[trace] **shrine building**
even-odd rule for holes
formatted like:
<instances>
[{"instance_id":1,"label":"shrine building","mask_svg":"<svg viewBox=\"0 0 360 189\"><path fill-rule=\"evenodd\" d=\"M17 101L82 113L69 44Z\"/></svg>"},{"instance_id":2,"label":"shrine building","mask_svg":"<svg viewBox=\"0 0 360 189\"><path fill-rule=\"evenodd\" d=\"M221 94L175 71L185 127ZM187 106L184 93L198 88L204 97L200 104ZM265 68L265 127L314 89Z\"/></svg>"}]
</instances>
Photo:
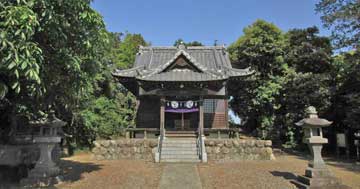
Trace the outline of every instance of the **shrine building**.
<instances>
[{"instance_id":1,"label":"shrine building","mask_svg":"<svg viewBox=\"0 0 360 189\"><path fill-rule=\"evenodd\" d=\"M134 68L123 70L115 70L112 75L132 93L136 96L138 101L137 106L136 128L153 128L168 132L200 132L204 134L203 129L228 129L228 102L229 96L227 90L229 82L249 75L253 72L248 69L238 69L232 68L228 53L224 46L191 46L187 47L182 44L177 47L140 47L135 59Z\"/></svg>"}]
</instances>

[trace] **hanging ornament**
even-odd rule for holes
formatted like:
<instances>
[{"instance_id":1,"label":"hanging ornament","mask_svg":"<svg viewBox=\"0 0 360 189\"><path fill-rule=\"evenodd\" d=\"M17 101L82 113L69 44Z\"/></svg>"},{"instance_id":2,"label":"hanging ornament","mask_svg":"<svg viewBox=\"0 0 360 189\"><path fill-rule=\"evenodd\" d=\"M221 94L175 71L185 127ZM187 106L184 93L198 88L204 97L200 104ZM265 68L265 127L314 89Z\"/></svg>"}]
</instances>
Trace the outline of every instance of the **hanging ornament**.
<instances>
[{"instance_id":1,"label":"hanging ornament","mask_svg":"<svg viewBox=\"0 0 360 189\"><path fill-rule=\"evenodd\" d=\"M179 103L176 101L171 101L171 107L175 109L179 107Z\"/></svg>"},{"instance_id":2,"label":"hanging ornament","mask_svg":"<svg viewBox=\"0 0 360 189\"><path fill-rule=\"evenodd\" d=\"M191 108L193 107L194 103L194 102L190 100L186 102L186 107L190 109Z\"/></svg>"}]
</instances>

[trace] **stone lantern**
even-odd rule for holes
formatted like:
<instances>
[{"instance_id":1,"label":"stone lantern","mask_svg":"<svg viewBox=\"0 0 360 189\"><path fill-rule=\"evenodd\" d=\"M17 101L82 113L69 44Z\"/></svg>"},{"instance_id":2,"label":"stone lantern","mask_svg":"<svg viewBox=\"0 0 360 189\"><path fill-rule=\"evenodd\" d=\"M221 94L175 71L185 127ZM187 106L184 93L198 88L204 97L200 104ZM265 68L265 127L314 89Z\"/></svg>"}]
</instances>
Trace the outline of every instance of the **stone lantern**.
<instances>
[{"instance_id":1,"label":"stone lantern","mask_svg":"<svg viewBox=\"0 0 360 189\"><path fill-rule=\"evenodd\" d=\"M318 117L315 107L311 106L306 109L307 118L305 118L296 123L296 125L302 127L304 131L304 135L303 142L307 144L310 150L312 157L305 172L305 176L298 176L298 179L292 182L300 188L309 188L313 189L318 188L348 188L340 183L338 179L333 176L333 175L327 167L321 155L322 145L327 143L329 141L325 138L323 138L322 128L330 126L332 122Z\"/></svg>"},{"instance_id":2,"label":"stone lantern","mask_svg":"<svg viewBox=\"0 0 360 189\"><path fill-rule=\"evenodd\" d=\"M56 144L60 143L62 137L58 135L62 132L62 127L66 125L66 122L59 120L61 119L56 118L54 112L50 112L49 116L44 120L34 121L30 123L34 130L33 133L33 143L39 147L40 151L40 156L33 169L30 170L27 178L21 180L21 184L28 186L47 186L56 183L56 176L59 175L60 171L59 167L53 161L52 152Z\"/></svg>"}]
</instances>

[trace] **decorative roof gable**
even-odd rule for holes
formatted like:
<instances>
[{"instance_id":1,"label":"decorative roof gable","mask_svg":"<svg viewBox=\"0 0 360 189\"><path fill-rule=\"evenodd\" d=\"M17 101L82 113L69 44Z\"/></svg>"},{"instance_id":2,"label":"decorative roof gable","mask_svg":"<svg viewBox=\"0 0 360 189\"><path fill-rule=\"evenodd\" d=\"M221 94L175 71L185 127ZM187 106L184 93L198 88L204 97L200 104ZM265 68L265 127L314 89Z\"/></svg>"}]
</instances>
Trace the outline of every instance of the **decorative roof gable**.
<instances>
[{"instance_id":1,"label":"decorative roof gable","mask_svg":"<svg viewBox=\"0 0 360 189\"><path fill-rule=\"evenodd\" d=\"M179 50L171 59L160 67L158 73L164 72L170 70L177 64L181 67L184 66L184 67L187 66L192 68L198 72L205 72L206 70L206 68L204 67L199 63L185 51L183 50ZM185 60L184 62L180 62L177 60L184 58Z\"/></svg>"}]
</instances>

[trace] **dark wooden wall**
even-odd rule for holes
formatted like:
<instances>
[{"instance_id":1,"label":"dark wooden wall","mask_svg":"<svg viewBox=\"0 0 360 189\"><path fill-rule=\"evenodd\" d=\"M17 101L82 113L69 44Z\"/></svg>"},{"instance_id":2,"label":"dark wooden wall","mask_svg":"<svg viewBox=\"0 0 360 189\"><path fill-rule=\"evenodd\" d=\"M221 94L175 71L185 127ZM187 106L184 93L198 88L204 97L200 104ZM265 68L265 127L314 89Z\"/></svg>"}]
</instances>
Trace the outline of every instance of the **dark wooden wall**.
<instances>
[{"instance_id":1,"label":"dark wooden wall","mask_svg":"<svg viewBox=\"0 0 360 189\"><path fill-rule=\"evenodd\" d=\"M141 97L138 102L138 108L136 122L136 128L160 128L160 98L154 97ZM206 99L204 102L204 128L228 128L228 105L226 99ZM164 118L168 120L172 116L167 116L166 117L167 113ZM199 119L193 118L192 117L192 122ZM166 122L169 123L169 121Z\"/></svg>"},{"instance_id":2,"label":"dark wooden wall","mask_svg":"<svg viewBox=\"0 0 360 189\"><path fill-rule=\"evenodd\" d=\"M160 126L160 98L152 97L143 97L138 100L138 108L136 120L136 127L139 128L159 128Z\"/></svg>"}]
</instances>

